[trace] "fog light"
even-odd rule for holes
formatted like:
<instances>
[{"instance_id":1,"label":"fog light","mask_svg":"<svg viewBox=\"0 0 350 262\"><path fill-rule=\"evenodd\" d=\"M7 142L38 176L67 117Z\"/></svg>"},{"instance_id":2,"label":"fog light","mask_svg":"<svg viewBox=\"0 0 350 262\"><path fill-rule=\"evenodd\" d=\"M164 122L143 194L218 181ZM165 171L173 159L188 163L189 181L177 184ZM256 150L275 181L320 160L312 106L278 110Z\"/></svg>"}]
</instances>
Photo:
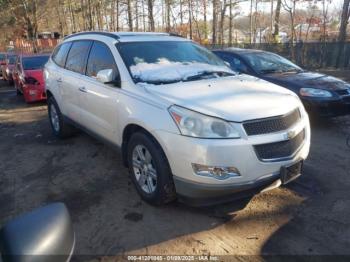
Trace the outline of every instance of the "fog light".
<instances>
[{"instance_id":1,"label":"fog light","mask_svg":"<svg viewBox=\"0 0 350 262\"><path fill-rule=\"evenodd\" d=\"M237 177L241 176L237 168L233 167L222 167L212 166L208 166L197 164L192 164L193 169L196 174L201 176L212 177L220 180L224 180L229 178L232 177Z\"/></svg>"}]
</instances>

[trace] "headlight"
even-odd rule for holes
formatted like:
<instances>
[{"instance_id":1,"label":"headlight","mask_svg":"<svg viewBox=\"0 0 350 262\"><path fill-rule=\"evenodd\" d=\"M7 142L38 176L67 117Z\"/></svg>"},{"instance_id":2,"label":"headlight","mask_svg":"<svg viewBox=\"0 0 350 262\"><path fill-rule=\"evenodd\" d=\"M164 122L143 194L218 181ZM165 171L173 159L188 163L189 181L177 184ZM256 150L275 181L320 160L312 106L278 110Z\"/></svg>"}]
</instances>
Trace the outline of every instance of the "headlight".
<instances>
[{"instance_id":1,"label":"headlight","mask_svg":"<svg viewBox=\"0 0 350 262\"><path fill-rule=\"evenodd\" d=\"M5 70L8 75L10 73L10 69L9 68L5 68L7 69Z\"/></svg>"},{"instance_id":2,"label":"headlight","mask_svg":"<svg viewBox=\"0 0 350 262\"><path fill-rule=\"evenodd\" d=\"M301 88L300 90L300 94L301 96L310 97L321 97L325 98L332 97L332 93L328 91L322 89L308 88Z\"/></svg>"},{"instance_id":3,"label":"headlight","mask_svg":"<svg viewBox=\"0 0 350 262\"><path fill-rule=\"evenodd\" d=\"M223 120L217 118L204 115L178 106L172 106L168 109L171 115L178 127L182 135L201 138L239 138L240 136L237 130L229 123Z\"/></svg>"}]
</instances>

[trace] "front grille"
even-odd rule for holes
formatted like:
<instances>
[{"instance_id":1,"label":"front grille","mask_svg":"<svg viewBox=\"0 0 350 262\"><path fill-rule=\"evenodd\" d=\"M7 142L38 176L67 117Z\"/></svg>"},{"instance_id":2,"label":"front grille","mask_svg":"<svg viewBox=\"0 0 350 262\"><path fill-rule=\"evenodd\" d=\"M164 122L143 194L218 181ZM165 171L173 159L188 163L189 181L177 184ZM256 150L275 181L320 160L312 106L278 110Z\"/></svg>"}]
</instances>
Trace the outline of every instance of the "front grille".
<instances>
[{"instance_id":1,"label":"front grille","mask_svg":"<svg viewBox=\"0 0 350 262\"><path fill-rule=\"evenodd\" d=\"M350 95L350 89L343 89L339 90L334 91L339 95L343 96L344 94L344 96L349 95Z\"/></svg>"},{"instance_id":2,"label":"front grille","mask_svg":"<svg viewBox=\"0 0 350 262\"><path fill-rule=\"evenodd\" d=\"M260 160L265 161L278 160L288 158L293 156L303 143L303 142L305 138L305 130L304 130L290 140L272 143L257 145L254 146L257 155Z\"/></svg>"},{"instance_id":3,"label":"front grille","mask_svg":"<svg viewBox=\"0 0 350 262\"><path fill-rule=\"evenodd\" d=\"M299 109L295 109L294 111L283 116L261 119L249 121L243 123L243 126L248 136L264 134L276 132L289 129L292 126L299 121L301 117Z\"/></svg>"},{"instance_id":4,"label":"front grille","mask_svg":"<svg viewBox=\"0 0 350 262\"><path fill-rule=\"evenodd\" d=\"M342 98L344 102L349 103L350 103L350 96L346 96L348 97L344 97Z\"/></svg>"}]
</instances>

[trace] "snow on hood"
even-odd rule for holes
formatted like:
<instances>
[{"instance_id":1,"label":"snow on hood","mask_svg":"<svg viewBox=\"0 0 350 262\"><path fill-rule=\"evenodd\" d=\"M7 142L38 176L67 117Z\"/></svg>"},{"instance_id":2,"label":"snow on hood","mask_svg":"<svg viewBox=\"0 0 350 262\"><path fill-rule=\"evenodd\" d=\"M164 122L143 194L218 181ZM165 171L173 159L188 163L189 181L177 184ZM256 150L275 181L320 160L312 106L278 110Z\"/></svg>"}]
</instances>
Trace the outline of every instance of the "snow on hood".
<instances>
[{"instance_id":1,"label":"snow on hood","mask_svg":"<svg viewBox=\"0 0 350 262\"><path fill-rule=\"evenodd\" d=\"M270 117L286 114L298 107L302 106L298 97L291 91L260 79L246 75L237 75L234 76L188 82L170 84L161 86L149 84L140 84L147 91L154 96L159 97L169 102L170 105L175 104L204 114L221 118L230 121L242 122L248 120Z\"/></svg>"},{"instance_id":2,"label":"snow on hood","mask_svg":"<svg viewBox=\"0 0 350 262\"><path fill-rule=\"evenodd\" d=\"M143 82L155 82L153 81L165 82L185 80L189 77L206 71L218 71L230 73L235 74L232 70L225 66L217 66L204 63L192 62L188 62L184 63L180 62L172 62L168 60L164 59L160 59L157 63L151 63L141 62L137 64L130 67L131 72L134 78L136 78Z\"/></svg>"}]
</instances>

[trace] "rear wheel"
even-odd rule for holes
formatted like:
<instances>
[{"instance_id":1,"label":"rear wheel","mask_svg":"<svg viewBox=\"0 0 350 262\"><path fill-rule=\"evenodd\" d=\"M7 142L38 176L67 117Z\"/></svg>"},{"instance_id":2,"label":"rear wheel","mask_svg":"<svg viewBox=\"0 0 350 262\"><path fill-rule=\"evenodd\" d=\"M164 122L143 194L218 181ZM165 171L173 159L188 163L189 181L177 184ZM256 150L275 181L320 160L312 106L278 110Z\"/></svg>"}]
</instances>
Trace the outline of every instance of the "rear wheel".
<instances>
[{"instance_id":1,"label":"rear wheel","mask_svg":"<svg viewBox=\"0 0 350 262\"><path fill-rule=\"evenodd\" d=\"M19 87L17 83L18 82L14 82L15 87L16 91L16 95L18 96L22 95L21 90L20 92Z\"/></svg>"},{"instance_id":2,"label":"rear wheel","mask_svg":"<svg viewBox=\"0 0 350 262\"><path fill-rule=\"evenodd\" d=\"M138 192L144 200L153 205L161 205L175 200L176 196L172 175L168 161L163 151L158 143L150 136L144 133L136 133L132 135L128 144L128 156L129 172Z\"/></svg>"},{"instance_id":3,"label":"rear wheel","mask_svg":"<svg viewBox=\"0 0 350 262\"><path fill-rule=\"evenodd\" d=\"M56 136L60 138L66 138L71 136L75 133L76 129L71 125L65 122L57 103L53 97L48 98L48 111L49 119L53 134Z\"/></svg>"}]
</instances>

